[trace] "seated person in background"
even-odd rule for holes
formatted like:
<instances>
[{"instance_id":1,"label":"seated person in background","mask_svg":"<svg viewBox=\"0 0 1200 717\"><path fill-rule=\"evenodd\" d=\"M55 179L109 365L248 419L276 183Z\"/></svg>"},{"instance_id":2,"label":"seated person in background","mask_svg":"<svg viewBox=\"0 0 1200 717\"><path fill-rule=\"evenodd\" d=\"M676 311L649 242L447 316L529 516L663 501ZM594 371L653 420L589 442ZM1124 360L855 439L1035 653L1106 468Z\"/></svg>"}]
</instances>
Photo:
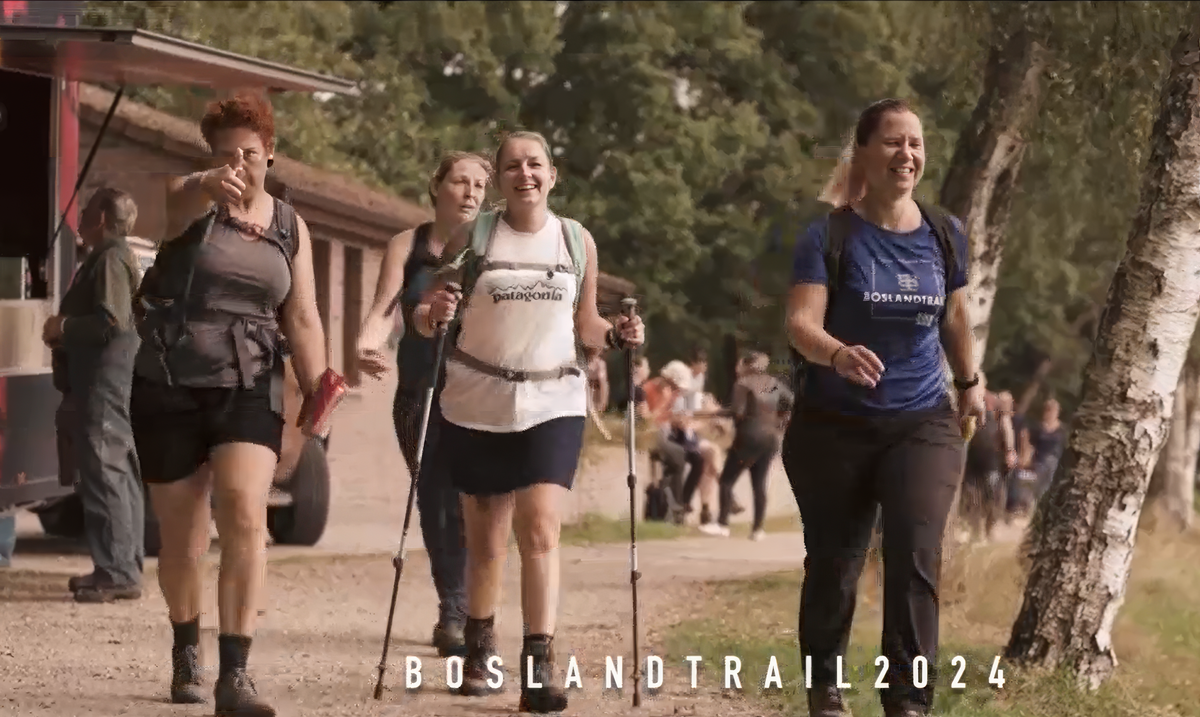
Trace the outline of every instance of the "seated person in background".
<instances>
[{"instance_id":1,"label":"seated person in background","mask_svg":"<svg viewBox=\"0 0 1200 717\"><path fill-rule=\"evenodd\" d=\"M703 457L696 451L689 452L684 444L672 440L672 435L678 435L688 429L686 417L675 410L682 386L690 378L690 374L680 362L672 362L662 369L659 376L643 383L641 387L644 396L647 415L657 430L655 450L663 464L664 479L673 503L677 503L683 492L684 482L693 471L698 475L703 469Z\"/></svg>"}]
</instances>

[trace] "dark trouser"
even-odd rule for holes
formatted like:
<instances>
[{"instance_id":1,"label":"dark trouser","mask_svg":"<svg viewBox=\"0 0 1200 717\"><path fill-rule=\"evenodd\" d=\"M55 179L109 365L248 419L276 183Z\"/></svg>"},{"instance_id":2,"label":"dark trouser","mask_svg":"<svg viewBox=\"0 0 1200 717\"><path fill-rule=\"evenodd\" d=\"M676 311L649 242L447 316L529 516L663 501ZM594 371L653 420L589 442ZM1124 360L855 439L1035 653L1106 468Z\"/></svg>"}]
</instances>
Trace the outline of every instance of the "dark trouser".
<instances>
[{"instance_id":1,"label":"dark trouser","mask_svg":"<svg viewBox=\"0 0 1200 717\"><path fill-rule=\"evenodd\" d=\"M685 508L690 504L703 473L704 463L702 454L698 451L671 440L664 439L659 442L658 450L664 465L664 477L680 508Z\"/></svg>"},{"instance_id":2,"label":"dark trouser","mask_svg":"<svg viewBox=\"0 0 1200 717\"><path fill-rule=\"evenodd\" d=\"M779 441L774 435L754 433L738 433L727 455L719 481L720 503L718 522L724 526L728 526L733 500L733 488L739 479L743 471L749 470L754 502L753 530L761 529L765 518L767 498L766 485L771 464L779 448Z\"/></svg>"},{"instance_id":3,"label":"dark trouser","mask_svg":"<svg viewBox=\"0 0 1200 717\"><path fill-rule=\"evenodd\" d=\"M145 501L131 427L127 415L119 407L106 405L105 396L94 395L88 398L91 407L84 407L76 396L64 393L60 414L60 429L68 433L78 479L76 490L83 506L85 538L97 575L105 577L120 585L141 584L144 560Z\"/></svg>"},{"instance_id":4,"label":"dark trouser","mask_svg":"<svg viewBox=\"0 0 1200 717\"><path fill-rule=\"evenodd\" d=\"M858 585L879 506L882 510L883 527L884 599L882 653L889 661L887 680L891 688L880 692L885 708L928 709L932 703L938 640L938 585L941 563L941 540L962 464L963 441L952 411L947 407L933 411L868 419L804 412L793 418L784 439L783 460L801 515L806 551L799 620L800 653L812 656L813 685L836 685L836 659L847 650ZM928 661L928 684L923 690L912 685L912 663L920 655Z\"/></svg>"},{"instance_id":5,"label":"dark trouser","mask_svg":"<svg viewBox=\"0 0 1200 717\"><path fill-rule=\"evenodd\" d=\"M464 623L466 611L465 573L466 569L466 552L459 492L453 486L451 476L439 470L428 459L435 454L434 447L438 439L441 417L439 405L435 399L431 408L425 447L422 456L424 467L417 480L417 500L421 531L430 562L432 577L439 601L439 623ZM411 475L417 472L416 456L422 418L424 394L397 392L393 413L396 434Z\"/></svg>"}]
</instances>

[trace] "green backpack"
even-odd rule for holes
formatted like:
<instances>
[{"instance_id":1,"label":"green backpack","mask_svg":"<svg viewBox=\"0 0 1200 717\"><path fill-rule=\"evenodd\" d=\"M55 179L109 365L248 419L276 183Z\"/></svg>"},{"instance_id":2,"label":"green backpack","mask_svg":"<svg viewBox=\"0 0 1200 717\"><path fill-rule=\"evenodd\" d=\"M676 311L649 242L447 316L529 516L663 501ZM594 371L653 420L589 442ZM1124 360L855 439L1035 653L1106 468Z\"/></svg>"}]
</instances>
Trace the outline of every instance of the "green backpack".
<instances>
[{"instance_id":1,"label":"green backpack","mask_svg":"<svg viewBox=\"0 0 1200 717\"><path fill-rule=\"evenodd\" d=\"M462 297L459 308L450 328L452 346L457 346L461 331L461 320L478 278L484 271L499 269L544 271L548 273L574 273L577 281L573 307L578 306L587 260L582 226L574 220L558 217L562 224L566 244L573 266L491 260L486 257L499 222L500 213L492 211L479 214L472 227L469 244L440 270L446 272L463 269ZM533 372L515 371L492 366L456 350L452 355L477 370L512 380L538 380L555 378L571 373L577 374L583 370L584 360L582 352L577 352L576 364L546 371Z\"/></svg>"},{"instance_id":2,"label":"green backpack","mask_svg":"<svg viewBox=\"0 0 1200 717\"><path fill-rule=\"evenodd\" d=\"M479 277L485 270L500 269L525 269L553 271L560 273L571 271L576 275L576 288L574 304L577 308L587 264L587 257L582 224L572 219L557 217L563 226L564 237L573 266L542 264L523 262L495 261L487 259L488 250L499 222L500 213L496 211L486 211L479 214L472 227L469 244L447 264L446 270L463 269L463 302L467 302Z\"/></svg>"}]
</instances>

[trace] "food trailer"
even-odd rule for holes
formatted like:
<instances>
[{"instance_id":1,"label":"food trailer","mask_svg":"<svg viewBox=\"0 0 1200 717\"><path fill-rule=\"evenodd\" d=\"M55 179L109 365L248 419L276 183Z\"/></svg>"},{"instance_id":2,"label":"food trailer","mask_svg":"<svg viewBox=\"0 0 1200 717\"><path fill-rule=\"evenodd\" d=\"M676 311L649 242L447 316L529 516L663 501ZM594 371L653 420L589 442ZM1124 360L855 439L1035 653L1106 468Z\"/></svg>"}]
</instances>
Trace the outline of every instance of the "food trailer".
<instances>
[{"instance_id":1,"label":"food trailer","mask_svg":"<svg viewBox=\"0 0 1200 717\"><path fill-rule=\"evenodd\" d=\"M136 29L74 27L60 16L55 23L39 17L36 24L0 23L0 151L6 171L0 174L0 363L0 515L17 508L35 512L48 533L72 536L82 533L82 511L73 488L74 476L60 474L58 450L55 419L61 396L52 384L50 353L41 340L42 323L55 313L77 262L75 236L81 189L125 88L136 85L200 86L217 92L245 87L260 87L272 92L300 92L357 95L357 87L351 82ZM329 474L324 441L306 440L294 424L301 395L289 367L288 415L290 419L271 501L269 524L274 542L314 546L324 532L329 510ZM107 84L119 88L94 143L81 159L76 99L79 83ZM146 267L153 258L156 239L133 242ZM157 553L157 528L152 522L147 527L148 554Z\"/></svg>"}]
</instances>

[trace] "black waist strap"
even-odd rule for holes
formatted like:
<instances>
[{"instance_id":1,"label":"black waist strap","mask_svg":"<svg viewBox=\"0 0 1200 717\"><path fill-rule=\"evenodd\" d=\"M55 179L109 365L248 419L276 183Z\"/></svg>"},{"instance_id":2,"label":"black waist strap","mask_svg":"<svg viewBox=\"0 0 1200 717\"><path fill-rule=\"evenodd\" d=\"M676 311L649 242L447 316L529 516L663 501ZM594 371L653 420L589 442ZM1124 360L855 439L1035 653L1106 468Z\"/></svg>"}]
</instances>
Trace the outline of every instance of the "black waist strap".
<instances>
[{"instance_id":1,"label":"black waist strap","mask_svg":"<svg viewBox=\"0 0 1200 717\"><path fill-rule=\"evenodd\" d=\"M578 365L570 364L553 369L538 371L526 371L497 366L483 361L464 352L459 348L455 347L452 352L450 358L477 371L512 382L529 382L555 380L569 375L573 376L582 375L582 370Z\"/></svg>"}]
</instances>

